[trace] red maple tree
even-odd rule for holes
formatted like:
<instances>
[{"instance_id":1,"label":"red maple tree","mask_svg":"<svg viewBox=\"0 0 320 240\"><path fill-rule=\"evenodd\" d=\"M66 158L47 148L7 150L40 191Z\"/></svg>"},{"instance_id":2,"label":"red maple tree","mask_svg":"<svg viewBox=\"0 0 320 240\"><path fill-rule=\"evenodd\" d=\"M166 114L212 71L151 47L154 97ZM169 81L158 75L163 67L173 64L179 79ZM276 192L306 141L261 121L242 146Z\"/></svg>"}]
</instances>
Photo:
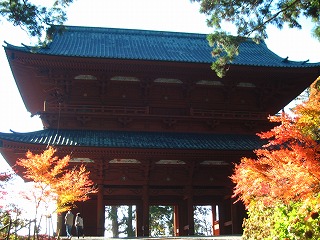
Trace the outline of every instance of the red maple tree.
<instances>
[{"instance_id":1,"label":"red maple tree","mask_svg":"<svg viewBox=\"0 0 320 240\"><path fill-rule=\"evenodd\" d=\"M41 154L33 154L32 152L28 151L25 159L18 159L17 164L21 166L26 170L23 174L25 178L34 182L37 193L33 195L37 208L42 201L46 203L54 201L56 202L57 206L56 212L63 212L72 208L75 202L84 201L89 200L89 195L97 191L93 185L93 181L89 179L90 172L85 169L87 168L83 165L69 169L70 156L66 156L61 159L54 155L57 151L52 147L50 147Z\"/></svg>"},{"instance_id":2,"label":"red maple tree","mask_svg":"<svg viewBox=\"0 0 320 240\"><path fill-rule=\"evenodd\" d=\"M267 144L260 149L254 151L258 159L243 158L239 164L235 166L234 174L230 177L235 184L234 194L247 205L253 200L261 200L268 204L280 201L284 202L307 199L320 192L320 146L317 141L317 137L320 121L320 93L319 89L320 77L311 85L311 92L309 100L295 108L293 117L283 113L279 116L271 116L269 121L278 123L278 125L269 131L258 134L260 138L269 140Z\"/></svg>"},{"instance_id":3,"label":"red maple tree","mask_svg":"<svg viewBox=\"0 0 320 240\"><path fill-rule=\"evenodd\" d=\"M318 218L320 210L320 145L318 141L320 140L320 77L311 85L309 99L296 107L293 111L293 115L289 115L285 113L275 116L269 118L271 122L277 123L277 126L266 132L259 133L260 138L268 140L268 143L255 151L256 159L243 157L240 163L235 165L234 174L230 177L235 184L233 196L244 202L248 210L248 217L244 222L244 240L253 236L259 237L262 233L258 231L263 229L263 234L267 237L273 236L282 237L286 239L301 239L301 237L316 239L320 236L320 232L314 227L319 225ZM266 211L267 215L261 214L261 211Z\"/></svg>"}]
</instances>

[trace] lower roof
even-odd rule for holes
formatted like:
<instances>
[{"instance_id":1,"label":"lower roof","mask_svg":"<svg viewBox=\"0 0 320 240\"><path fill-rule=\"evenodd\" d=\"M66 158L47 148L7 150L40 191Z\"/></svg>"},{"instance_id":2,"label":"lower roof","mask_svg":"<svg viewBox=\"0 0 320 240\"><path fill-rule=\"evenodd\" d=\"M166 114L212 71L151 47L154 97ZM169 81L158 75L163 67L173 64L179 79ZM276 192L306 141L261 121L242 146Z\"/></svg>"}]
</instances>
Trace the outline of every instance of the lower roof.
<instances>
[{"instance_id":1,"label":"lower roof","mask_svg":"<svg viewBox=\"0 0 320 240\"><path fill-rule=\"evenodd\" d=\"M1 141L3 140L23 144L32 144L58 146L96 147L103 148L127 148L150 149L173 149L182 150L186 149L193 150L252 150L260 148L264 143L257 135L221 134L211 134L189 133L155 132L143 132L121 131L105 131L83 130L70 130L46 129L40 131L21 133L17 132L5 133L0 133L0 146L2 145Z\"/></svg>"}]
</instances>

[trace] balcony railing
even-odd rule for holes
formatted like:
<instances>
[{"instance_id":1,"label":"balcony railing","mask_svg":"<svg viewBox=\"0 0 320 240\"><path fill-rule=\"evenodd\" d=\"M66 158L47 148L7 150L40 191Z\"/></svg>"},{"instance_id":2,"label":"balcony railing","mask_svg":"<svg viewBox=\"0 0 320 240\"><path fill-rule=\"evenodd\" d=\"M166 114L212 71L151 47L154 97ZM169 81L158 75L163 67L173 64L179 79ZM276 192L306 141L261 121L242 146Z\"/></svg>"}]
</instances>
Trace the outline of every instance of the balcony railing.
<instances>
[{"instance_id":1,"label":"balcony railing","mask_svg":"<svg viewBox=\"0 0 320 240\"><path fill-rule=\"evenodd\" d=\"M69 113L73 114L77 113L94 114L104 114L117 115L122 114L126 115L130 114L137 115L148 115L149 113L149 107L134 107L112 106L104 106L82 105L66 105L60 104L62 105L56 105L46 104L44 110L44 112L54 112Z\"/></svg>"},{"instance_id":2,"label":"balcony railing","mask_svg":"<svg viewBox=\"0 0 320 240\"><path fill-rule=\"evenodd\" d=\"M151 107L147 106L143 107L136 107L114 106L104 106L82 105L56 105L46 104L44 109L44 113L48 113L59 112L63 114L77 114L100 115L128 115L153 116L167 116L183 118L203 118L226 119L235 119L258 120L267 120L268 114L264 112L238 111L215 110L199 109L192 108L188 109L180 108L169 108Z\"/></svg>"},{"instance_id":3,"label":"balcony railing","mask_svg":"<svg viewBox=\"0 0 320 240\"><path fill-rule=\"evenodd\" d=\"M208 117L218 119L257 119L264 120L269 116L264 112L260 112L240 111L233 111L215 110L195 109L190 109L190 114L191 116L200 117Z\"/></svg>"}]
</instances>

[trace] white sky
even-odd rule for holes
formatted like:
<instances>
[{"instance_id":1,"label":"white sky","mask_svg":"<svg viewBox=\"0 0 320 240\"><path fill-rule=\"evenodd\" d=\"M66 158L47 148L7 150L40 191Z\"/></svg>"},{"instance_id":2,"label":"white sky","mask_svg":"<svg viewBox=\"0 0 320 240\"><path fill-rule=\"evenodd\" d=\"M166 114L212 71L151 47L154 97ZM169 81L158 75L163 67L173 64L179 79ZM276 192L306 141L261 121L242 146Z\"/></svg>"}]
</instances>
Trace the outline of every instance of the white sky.
<instances>
[{"instance_id":1,"label":"white sky","mask_svg":"<svg viewBox=\"0 0 320 240\"><path fill-rule=\"evenodd\" d=\"M67 25L89 26L136 29L202 33L210 33L211 29L206 26L205 16L199 13L199 7L197 3L192 3L188 0L96 0L92 1L84 0L77 0L68 8L68 18ZM28 132L42 129L42 125L38 117L31 118L30 115L26 110L16 86L4 52L3 47L0 51L0 64L1 68L0 81L0 108L1 112L0 125L0 132L7 132L11 129L18 132ZM277 54L284 58L288 56L290 60L304 61L308 59L312 62L320 62L320 42L311 37L311 24L305 23L303 30L291 30L285 29L280 31L270 27L269 38L266 42L269 48ZM29 45L31 42L26 33L18 28L12 27L10 23L2 22L0 25L0 41L4 46L4 41L16 45L23 43ZM9 167L0 154L0 173ZM47 2L50 0L43 0L39 2Z\"/></svg>"},{"instance_id":2,"label":"white sky","mask_svg":"<svg viewBox=\"0 0 320 240\"><path fill-rule=\"evenodd\" d=\"M211 29L207 27L205 22L206 16L199 13L199 5L188 0L96 0L92 1L84 0L76 0L68 9L68 25L139 29L168 31L202 33L210 33ZM0 64L1 68L0 81L0 107L1 111L0 126L0 132L7 132L11 129L18 132L25 132L43 129L38 117L31 118L29 113L26 110L16 86L3 49L0 49ZM291 60L303 61L308 59L312 62L320 62L320 42L311 37L311 24L305 23L303 30L292 30L284 29L280 31L272 27L269 28L269 38L266 42L269 48L281 57L287 57ZM3 22L0 25L0 43L6 41L15 45L26 44L30 44L31 42L26 33L18 28L14 28L9 23ZM0 155L0 172L6 167L6 163ZM229 25L225 27L232 29Z\"/></svg>"}]
</instances>

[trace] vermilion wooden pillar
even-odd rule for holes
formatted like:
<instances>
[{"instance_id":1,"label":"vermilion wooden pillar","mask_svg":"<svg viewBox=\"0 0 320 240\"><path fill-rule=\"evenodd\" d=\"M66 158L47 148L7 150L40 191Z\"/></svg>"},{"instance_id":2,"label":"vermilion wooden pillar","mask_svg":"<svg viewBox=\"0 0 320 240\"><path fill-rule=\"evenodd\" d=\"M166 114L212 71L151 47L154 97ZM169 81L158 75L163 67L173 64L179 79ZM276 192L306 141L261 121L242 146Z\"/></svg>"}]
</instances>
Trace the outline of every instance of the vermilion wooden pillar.
<instances>
[{"instance_id":1,"label":"vermilion wooden pillar","mask_svg":"<svg viewBox=\"0 0 320 240\"><path fill-rule=\"evenodd\" d=\"M225 208L222 200L218 202L219 216L219 231L221 235L224 235L225 234L224 227L224 223L226 218L225 215Z\"/></svg>"},{"instance_id":2,"label":"vermilion wooden pillar","mask_svg":"<svg viewBox=\"0 0 320 240\"><path fill-rule=\"evenodd\" d=\"M148 186L144 185L143 188L143 197L142 201L143 215L143 219L142 230L143 236L149 236L149 196L148 192L149 192Z\"/></svg>"},{"instance_id":3,"label":"vermilion wooden pillar","mask_svg":"<svg viewBox=\"0 0 320 240\"><path fill-rule=\"evenodd\" d=\"M220 203L219 204L220 219L219 223L220 233L222 235L231 234L233 233L233 229L232 224L233 224L232 219L232 213L231 211L232 205L230 197L225 197L227 198L222 199Z\"/></svg>"},{"instance_id":4,"label":"vermilion wooden pillar","mask_svg":"<svg viewBox=\"0 0 320 240\"><path fill-rule=\"evenodd\" d=\"M219 221L215 220L217 219L217 215L219 215L219 212L217 212L216 205L217 204L213 204L211 207L212 213L212 232L214 236L216 236L220 235L219 226Z\"/></svg>"},{"instance_id":5,"label":"vermilion wooden pillar","mask_svg":"<svg viewBox=\"0 0 320 240\"><path fill-rule=\"evenodd\" d=\"M72 209L73 214L76 216L76 213L79 212L83 216L84 222L84 235L89 236L98 236L97 233L97 225L98 227L97 218L98 220L97 213L97 198L92 198L84 202L77 202L76 204L77 208ZM73 235L77 234L76 233L75 228L73 228Z\"/></svg>"},{"instance_id":6,"label":"vermilion wooden pillar","mask_svg":"<svg viewBox=\"0 0 320 240\"><path fill-rule=\"evenodd\" d=\"M179 227L179 236L187 236L189 235L189 231L188 228L189 228L188 224L187 207L186 201L180 201L178 205L178 209Z\"/></svg>"},{"instance_id":7,"label":"vermilion wooden pillar","mask_svg":"<svg viewBox=\"0 0 320 240\"><path fill-rule=\"evenodd\" d=\"M179 218L179 208L176 204L174 207L174 236L180 236Z\"/></svg>"},{"instance_id":8,"label":"vermilion wooden pillar","mask_svg":"<svg viewBox=\"0 0 320 240\"><path fill-rule=\"evenodd\" d=\"M194 213L193 198L191 195L187 200L187 205L188 219L189 231L189 235L194 235Z\"/></svg>"},{"instance_id":9,"label":"vermilion wooden pillar","mask_svg":"<svg viewBox=\"0 0 320 240\"><path fill-rule=\"evenodd\" d=\"M243 229L242 225L243 223L243 219L247 217L247 213L246 212L245 207L242 202L238 202L236 203L232 203L232 214L233 232L231 233L236 234L241 234L243 233Z\"/></svg>"},{"instance_id":10,"label":"vermilion wooden pillar","mask_svg":"<svg viewBox=\"0 0 320 240\"><path fill-rule=\"evenodd\" d=\"M187 193L186 197L187 209L187 221L188 235L194 235L194 214L193 197L193 193L192 188L191 186L187 186Z\"/></svg>"},{"instance_id":11,"label":"vermilion wooden pillar","mask_svg":"<svg viewBox=\"0 0 320 240\"><path fill-rule=\"evenodd\" d=\"M138 237L142 237L143 235L143 209L142 204L143 206L142 202L139 202L136 206L136 236Z\"/></svg>"},{"instance_id":12,"label":"vermilion wooden pillar","mask_svg":"<svg viewBox=\"0 0 320 240\"><path fill-rule=\"evenodd\" d=\"M97 236L104 236L105 226L105 213L104 196L104 188L103 184L98 184L98 188L97 205Z\"/></svg>"}]
</instances>

